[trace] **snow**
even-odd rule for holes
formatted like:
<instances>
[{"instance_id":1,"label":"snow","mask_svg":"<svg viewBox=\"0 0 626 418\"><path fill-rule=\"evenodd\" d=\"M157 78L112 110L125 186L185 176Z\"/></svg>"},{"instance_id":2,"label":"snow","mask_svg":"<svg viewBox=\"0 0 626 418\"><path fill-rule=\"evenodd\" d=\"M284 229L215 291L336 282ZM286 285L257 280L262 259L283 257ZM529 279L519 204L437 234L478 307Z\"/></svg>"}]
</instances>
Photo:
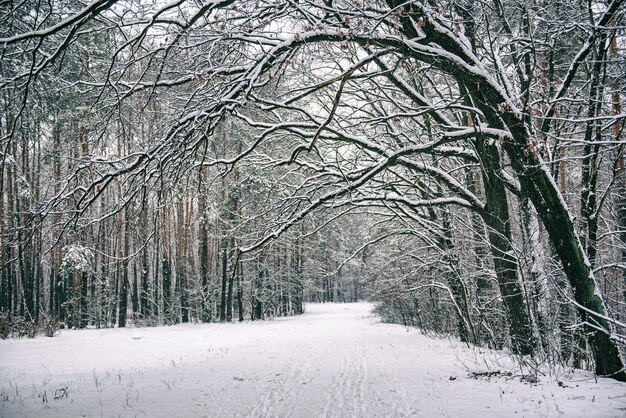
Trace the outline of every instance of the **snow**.
<instances>
[{"instance_id":1,"label":"snow","mask_svg":"<svg viewBox=\"0 0 626 418\"><path fill-rule=\"evenodd\" d=\"M91 250L79 244L71 244L63 248L64 255L62 261L61 268L67 270L75 269L77 271L88 271L92 263L94 256Z\"/></svg>"},{"instance_id":2,"label":"snow","mask_svg":"<svg viewBox=\"0 0 626 418\"><path fill-rule=\"evenodd\" d=\"M520 381L517 364L503 352L467 348L456 340L436 339L422 335L419 330L381 323L371 312L372 304L308 304L303 316L237 324L190 324L168 327L70 331L64 329L55 338L39 337L32 340L0 340L0 417L46 417L137 416L160 417L294 416L298 417L333 416L418 416L501 417L512 416L623 417L626 410L626 385L609 379L594 380L590 374L578 372L568 379L560 377L561 385L542 376L539 385ZM513 376L470 377L471 372L511 372Z\"/></svg>"}]
</instances>

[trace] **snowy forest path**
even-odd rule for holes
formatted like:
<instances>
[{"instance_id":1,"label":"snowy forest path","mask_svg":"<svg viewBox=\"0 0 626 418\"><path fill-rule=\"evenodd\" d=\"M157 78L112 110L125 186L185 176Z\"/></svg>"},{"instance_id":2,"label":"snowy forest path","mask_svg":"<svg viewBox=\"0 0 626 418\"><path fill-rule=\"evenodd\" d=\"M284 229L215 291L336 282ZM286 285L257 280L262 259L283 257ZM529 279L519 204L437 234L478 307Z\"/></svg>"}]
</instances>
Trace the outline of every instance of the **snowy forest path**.
<instances>
[{"instance_id":1,"label":"snowy forest path","mask_svg":"<svg viewBox=\"0 0 626 418\"><path fill-rule=\"evenodd\" d=\"M419 330L381 323L371 312L373 305L368 303L351 304L309 304L303 316L236 324L191 324L169 327L66 331L54 338L38 337L33 340L0 340L0 417L64 416L148 417L380 417L415 416L419 417L594 416L604 417L623 416L626 409L626 385L607 379L593 380L590 375L579 372L560 385L544 377L536 386L519 380L516 362L502 352L467 348L455 340L435 339L422 335ZM470 372L503 372L488 379L471 378Z\"/></svg>"}]
</instances>

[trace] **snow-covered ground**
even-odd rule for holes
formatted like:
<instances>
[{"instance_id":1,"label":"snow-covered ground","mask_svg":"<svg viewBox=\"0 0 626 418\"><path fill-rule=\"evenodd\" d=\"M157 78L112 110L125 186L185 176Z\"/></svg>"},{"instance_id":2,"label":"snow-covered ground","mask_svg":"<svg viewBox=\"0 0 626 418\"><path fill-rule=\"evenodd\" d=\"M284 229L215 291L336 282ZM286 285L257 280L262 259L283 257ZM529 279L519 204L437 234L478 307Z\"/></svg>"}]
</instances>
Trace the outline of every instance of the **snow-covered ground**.
<instances>
[{"instance_id":1,"label":"snow-covered ground","mask_svg":"<svg viewBox=\"0 0 626 418\"><path fill-rule=\"evenodd\" d=\"M54 338L38 337L33 340L0 340L0 417L22 417L227 417L231 416L298 417L337 416L504 417L509 416L626 417L626 385L607 379L594 380L589 374L578 373L568 378L560 377L560 383L543 376L539 384L521 382L514 362L501 353L466 348L462 344L421 335L418 330L380 323L371 313L372 304L310 304L304 316L238 324L181 325L172 327L63 331ZM470 373L503 372L500 376L472 378Z\"/></svg>"}]
</instances>

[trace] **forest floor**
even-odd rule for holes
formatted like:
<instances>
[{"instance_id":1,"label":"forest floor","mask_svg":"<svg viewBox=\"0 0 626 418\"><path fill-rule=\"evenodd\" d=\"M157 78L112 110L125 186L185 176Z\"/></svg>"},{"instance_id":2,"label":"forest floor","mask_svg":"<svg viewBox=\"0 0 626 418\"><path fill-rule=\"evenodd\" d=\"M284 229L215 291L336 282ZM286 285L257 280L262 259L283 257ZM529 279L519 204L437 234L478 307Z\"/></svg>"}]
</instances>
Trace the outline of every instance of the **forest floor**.
<instances>
[{"instance_id":1,"label":"forest floor","mask_svg":"<svg viewBox=\"0 0 626 418\"><path fill-rule=\"evenodd\" d=\"M504 353L467 347L455 340L435 339L422 335L419 330L381 323L371 312L372 304L308 304L303 316L236 324L188 324L168 327L70 331L64 329L54 339L41 336L31 340L0 340L0 417L216 417L244 416L265 417L376 417L380 416L457 417L559 416L568 417L626 417L626 385L607 379L597 379L585 372L539 375L539 383L531 383L516 361Z\"/></svg>"}]
</instances>

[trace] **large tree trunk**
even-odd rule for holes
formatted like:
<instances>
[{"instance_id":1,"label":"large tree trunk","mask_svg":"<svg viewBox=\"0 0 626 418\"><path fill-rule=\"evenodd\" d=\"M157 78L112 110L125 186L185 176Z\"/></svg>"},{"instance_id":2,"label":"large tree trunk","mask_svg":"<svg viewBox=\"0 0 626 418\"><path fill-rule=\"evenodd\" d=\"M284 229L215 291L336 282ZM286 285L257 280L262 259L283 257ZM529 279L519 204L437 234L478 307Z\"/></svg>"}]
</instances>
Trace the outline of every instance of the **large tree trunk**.
<instances>
[{"instance_id":1,"label":"large tree trunk","mask_svg":"<svg viewBox=\"0 0 626 418\"><path fill-rule=\"evenodd\" d=\"M211 295L209 287L209 244L207 210L207 194L204 188L204 182L206 175L205 170L201 169L199 177L200 185L200 192L198 200L198 212L200 216L200 220L198 224L199 256L199 267L201 287L201 310L200 317L203 322L211 322Z\"/></svg>"},{"instance_id":2,"label":"large tree trunk","mask_svg":"<svg viewBox=\"0 0 626 418\"><path fill-rule=\"evenodd\" d=\"M510 143L504 147L511 158L514 168L518 173L523 195L528 196L537 210L538 215L545 227L560 259L575 296L575 301L579 306L579 312L584 321L589 324L590 342L594 355L597 375L610 376L621 381L626 381L626 374L623 369L623 363L616 345L609 337L611 327L606 317L606 310L589 263L576 232L572 218L563 199L545 166L530 162L519 146Z\"/></svg>"},{"instance_id":3,"label":"large tree trunk","mask_svg":"<svg viewBox=\"0 0 626 418\"><path fill-rule=\"evenodd\" d=\"M528 119L510 107L511 100L506 95L505 90L498 82L459 64L449 57L411 51L407 49L405 53L429 63L454 76L471 96L473 104L479 108L489 125L494 128L504 128L511 134L511 138L502 138L502 145L520 182L522 197L528 197L536 208L539 216L546 229L560 259L575 296L575 302L581 306L580 313L589 321L590 340L596 363L596 372L601 375L609 375L617 379L626 381L626 374L623 370L623 363L615 344L609 337L611 327L605 316L606 310L589 263L574 227L570 212L546 166L538 154ZM427 23L420 28L427 39L472 66L477 62L466 54L450 34L437 30L435 26ZM405 36L411 39L423 37L417 31L417 27L409 8L416 7L416 15L420 15L419 4L407 5L407 12L402 20L402 28ZM617 1L611 3L603 19L616 14L622 2ZM548 135L549 120L553 115L549 113L543 134ZM396 0L388 0L389 5L394 8L402 4Z\"/></svg>"},{"instance_id":4,"label":"large tree trunk","mask_svg":"<svg viewBox=\"0 0 626 418\"><path fill-rule=\"evenodd\" d=\"M509 209L505 186L500 178L501 169L499 151L492 145L488 145L480 139L475 142L475 147L481 159L486 203L483 218L488 228L488 236L497 279L506 313L506 319L508 323L513 351L518 354L533 354L535 344L523 290L518 277L518 265L514 253L511 231Z\"/></svg>"}]
</instances>

